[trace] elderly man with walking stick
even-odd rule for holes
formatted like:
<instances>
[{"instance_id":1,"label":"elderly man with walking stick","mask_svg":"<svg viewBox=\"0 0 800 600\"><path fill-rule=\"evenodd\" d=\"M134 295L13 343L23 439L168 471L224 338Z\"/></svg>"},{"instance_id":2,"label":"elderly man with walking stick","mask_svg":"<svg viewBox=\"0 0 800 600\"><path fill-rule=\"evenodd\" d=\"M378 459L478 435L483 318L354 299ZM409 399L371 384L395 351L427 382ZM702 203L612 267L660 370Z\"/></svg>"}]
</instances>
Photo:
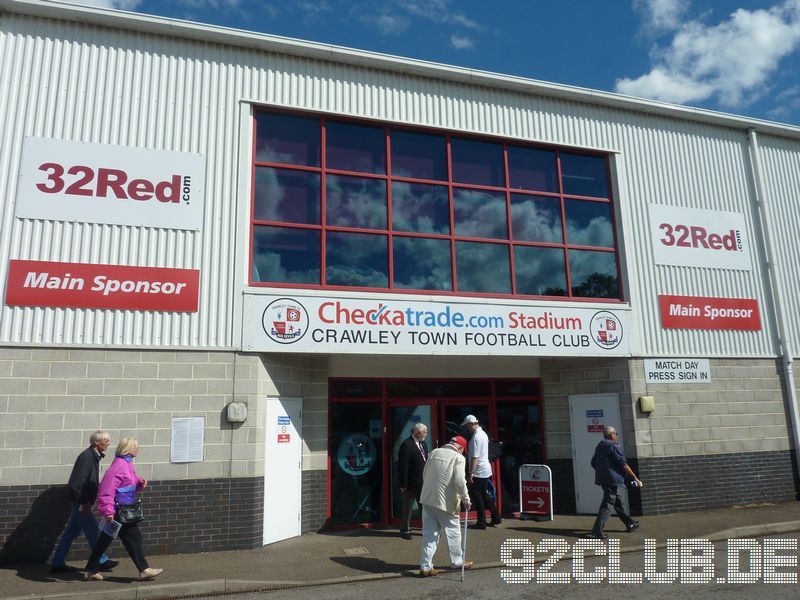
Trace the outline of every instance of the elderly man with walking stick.
<instances>
[{"instance_id":1,"label":"elderly man with walking stick","mask_svg":"<svg viewBox=\"0 0 800 600\"><path fill-rule=\"evenodd\" d=\"M465 478L465 462L464 453L467 447L467 441L461 436L456 436L442 447L434 450L429 456L423 472L423 483L420 501L422 506L423 540L420 563L420 576L425 577L436 575L440 572L433 567L433 558L439 542L440 530L444 529L448 544L451 568L462 569L468 569L473 566L473 561L465 561L461 545L461 533L459 525L459 515L462 503L467 512L471 506Z\"/></svg>"}]
</instances>

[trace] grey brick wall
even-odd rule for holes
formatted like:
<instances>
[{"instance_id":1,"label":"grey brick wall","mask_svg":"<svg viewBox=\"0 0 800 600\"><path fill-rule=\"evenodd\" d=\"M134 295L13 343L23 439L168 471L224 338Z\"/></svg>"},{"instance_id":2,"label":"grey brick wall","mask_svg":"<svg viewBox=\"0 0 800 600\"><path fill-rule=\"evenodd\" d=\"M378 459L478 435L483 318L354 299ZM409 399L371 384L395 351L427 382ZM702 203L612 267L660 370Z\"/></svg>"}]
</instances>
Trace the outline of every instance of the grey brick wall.
<instances>
[{"instance_id":1,"label":"grey brick wall","mask_svg":"<svg viewBox=\"0 0 800 600\"><path fill-rule=\"evenodd\" d=\"M262 542L263 518L263 477L254 478L179 480L151 481L144 494L146 520L141 524L146 555L201 552L259 547ZM49 559L68 516L70 507L65 486L36 486L0 487L0 506L4 518L0 519L0 565L45 562ZM88 558L89 548L81 535L72 545L68 559L80 563ZM111 548L118 559L127 560L122 545L116 544Z\"/></svg>"},{"instance_id":2,"label":"grey brick wall","mask_svg":"<svg viewBox=\"0 0 800 600\"><path fill-rule=\"evenodd\" d=\"M789 451L792 445L788 425L787 401L779 361L754 359L711 359L711 381L707 384L646 384L644 380L644 364L642 360L631 360L631 392L622 400L623 404L634 405L640 395L653 395L656 400L656 411L648 415L638 413L634 421L636 445L636 454L641 458L650 458L751 453Z\"/></svg>"},{"instance_id":3,"label":"grey brick wall","mask_svg":"<svg viewBox=\"0 0 800 600\"><path fill-rule=\"evenodd\" d=\"M225 477L250 477L263 473L263 445L253 444L263 426L263 397L258 395L257 384L264 371L260 356L225 352L150 351L86 349L0 348L0 424L0 480L3 486L62 484L67 480L77 454L88 445L88 436L96 429L108 430L114 443L127 434L139 438L141 450L137 465L140 474L147 479L195 479ZM171 464L169 458L172 417L201 416L205 418L204 461L199 463ZM241 425L228 425L223 414L226 405L235 399L249 404L249 420Z\"/></svg>"},{"instance_id":4,"label":"grey brick wall","mask_svg":"<svg viewBox=\"0 0 800 600\"><path fill-rule=\"evenodd\" d=\"M302 496L301 519L301 533L306 533L320 530L324 526L327 516L327 470L304 471L302 475Z\"/></svg>"},{"instance_id":5,"label":"grey brick wall","mask_svg":"<svg viewBox=\"0 0 800 600\"><path fill-rule=\"evenodd\" d=\"M568 399L570 395L601 393L620 393L620 409L624 434L627 444L632 445L633 438L628 435L633 428L634 415L628 359L620 358L613 359L595 358L555 358L542 360L542 391L544 406L546 455L548 459L572 459L569 407Z\"/></svg>"},{"instance_id":6,"label":"grey brick wall","mask_svg":"<svg viewBox=\"0 0 800 600\"><path fill-rule=\"evenodd\" d=\"M631 508L638 514L661 514L673 512L691 511L755 503L797 501L800 484L797 477L795 452L775 451L657 458L641 458L631 463L647 486L630 492Z\"/></svg>"},{"instance_id":7,"label":"grey brick wall","mask_svg":"<svg viewBox=\"0 0 800 600\"><path fill-rule=\"evenodd\" d=\"M632 466L647 485L629 494L633 514L653 514L764 502L776 502L796 499L800 488L794 464L785 394L778 361L749 359L711 359L711 381L707 384L645 384L643 359L543 359L543 387L547 458L554 472L556 511L574 512L574 494L568 397L573 394L618 393L627 454ZM648 415L639 411L637 398L642 395L653 395L656 401L656 410Z\"/></svg>"}]
</instances>

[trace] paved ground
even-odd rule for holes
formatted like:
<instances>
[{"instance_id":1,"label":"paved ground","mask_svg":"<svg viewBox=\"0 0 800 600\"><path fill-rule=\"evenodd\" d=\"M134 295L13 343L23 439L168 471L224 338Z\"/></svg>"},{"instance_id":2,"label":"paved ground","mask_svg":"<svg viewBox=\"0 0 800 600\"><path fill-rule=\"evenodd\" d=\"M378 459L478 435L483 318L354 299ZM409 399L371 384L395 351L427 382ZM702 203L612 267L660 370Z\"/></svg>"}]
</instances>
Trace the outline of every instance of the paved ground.
<instances>
[{"instance_id":1,"label":"paved ground","mask_svg":"<svg viewBox=\"0 0 800 600\"><path fill-rule=\"evenodd\" d=\"M162 598L182 595L250 589L264 589L332 580L354 581L363 579L386 578L415 574L418 565L421 537L417 531L412 541L401 540L394 529L310 534L254 550L159 556L149 557L152 566L165 568L163 575L153 582L138 583L135 568L118 542L112 545L114 556L122 562L103 582L84 582L79 573L51 576L46 565L31 565L0 569L0 598L86 598L121 599ZM628 535L616 517L611 519L606 531L609 535L620 539L623 550L642 549L644 538L654 538L660 545L670 538L710 537L716 539L752 535L766 535L800 531L800 502L644 517L639 531ZM501 544L508 539L525 538L535 542L545 537L561 537L570 543L587 532L594 519L590 516L559 516L552 522L538 522L506 519L500 527L483 531L468 531L468 557L481 565L499 564ZM441 543L436 558L436 565L447 563L446 544ZM82 568L82 563L71 563Z\"/></svg>"}]
</instances>

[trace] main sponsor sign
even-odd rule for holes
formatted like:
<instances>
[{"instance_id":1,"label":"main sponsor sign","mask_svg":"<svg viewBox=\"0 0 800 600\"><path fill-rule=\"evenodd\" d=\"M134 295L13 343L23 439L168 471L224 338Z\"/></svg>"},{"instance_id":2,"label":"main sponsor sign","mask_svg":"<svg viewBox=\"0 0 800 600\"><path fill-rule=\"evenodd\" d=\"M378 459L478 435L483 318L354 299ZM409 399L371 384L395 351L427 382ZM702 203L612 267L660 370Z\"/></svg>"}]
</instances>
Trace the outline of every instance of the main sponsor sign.
<instances>
[{"instance_id":1,"label":"main sponsor sign","mask_svg":"<svg viewBox=\"0 0 800 600\"><path fill-rule=\"evenodd\" d=\"M666 329L740 330L745 331L756 331L761 330L761 323L757 299L741 299L691 296L659 295L659 304L661 316L662 327Z\"/></svg>"},{"instance_id":2,"label":"main sponsor sign","mask_svg":"<svg viewBox=\"0 0 800 600\"><path fill-rule=\"evenodd\" d=\"M709 359L694 359L667 358L663 359L644 359L645 383L675 383L706 384L711 382L710 363Z\"/></svg>"},{"instance_id":3,"label":"main sponsor sign","mask_svg":"<svg viewBox=\"0 0 800 600\"><path fill-rule=\"evenodd\" d=\"M314 353L318 352L372 354L531 355L607 355L623 356L629 354L629 320L627 311L605 309L473 304L454 302L425 302L397 299L372 300L330 297L282 297L247 294L245 298L245 323L243 344L247 350Z\"/></svg>"},{"instance_id":4,"label":"main sponsor sign","mask_svg":"<svg viewBox=\"0 0 800 600\"><path fill-rule=\"evenodd\" d=\"M173 229L200 230L203 217L204 157L195 154L29 137L24 142L15 212L16 217L23 218L143 226Z\"/></svg>"},{"instance_id":5,"label":"main sponsor sign","mask_svg":"<svg viewBox=\"0 0 800 600\"><path fill-rule=\"evenodd\" d=\"M751 265L744 216L738 213L650 204L649 211L655 264L742 270L750 271Z\"/></svg>"},{"instance_id":6,"label":"main sponsor sign","mask_svg":"<svg viewBox=\"0 0 800 600\"><path fill-rule=\"evenodd\" d=\"M63 307L77 308L180 312L198 312L199 270L71 263L18 260L10 260L5 304L14 306Z\"/></svg>"}]
</instances>

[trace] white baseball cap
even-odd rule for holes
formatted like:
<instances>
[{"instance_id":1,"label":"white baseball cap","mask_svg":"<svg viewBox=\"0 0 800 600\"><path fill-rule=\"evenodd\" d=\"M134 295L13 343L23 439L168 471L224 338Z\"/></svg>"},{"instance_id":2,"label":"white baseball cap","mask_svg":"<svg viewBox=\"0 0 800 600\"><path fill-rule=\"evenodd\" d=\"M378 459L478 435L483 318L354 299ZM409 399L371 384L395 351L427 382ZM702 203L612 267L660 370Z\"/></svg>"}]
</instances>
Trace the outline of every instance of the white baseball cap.
<instances>
[{"instance_id":1,"label":"white baseball cap","mask_svg":"<svg viewBox=\"0 0 800 600\"><path fill-rule=\"evenodd\" d=\"M467 415L461 425L464 426L468 424L477 423L479 422L477 418L473 415L469 414L471 415Z\"/></svg>"}]
</instances>

